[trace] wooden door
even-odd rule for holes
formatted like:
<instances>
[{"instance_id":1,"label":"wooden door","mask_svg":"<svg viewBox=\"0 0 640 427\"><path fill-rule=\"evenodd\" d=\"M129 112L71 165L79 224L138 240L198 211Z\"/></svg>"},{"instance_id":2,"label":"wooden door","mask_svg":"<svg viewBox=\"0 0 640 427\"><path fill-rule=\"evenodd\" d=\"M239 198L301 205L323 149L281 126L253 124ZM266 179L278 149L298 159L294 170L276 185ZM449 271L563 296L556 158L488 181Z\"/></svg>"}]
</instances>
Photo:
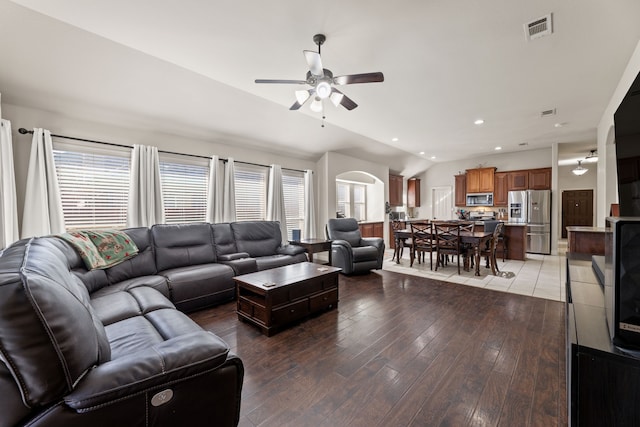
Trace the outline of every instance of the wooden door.
<instances>
[{"instance_id":1,"label":"wooden door","mask_svg":"<svg viewBox=\"0 0 640 427\"><path fill-rule=\"evenodd\" d=\"M568 190L562 192L562 238L566 238L567 234L566 227L571 226L593 226L593 190Z\"/></svg>"}]
</instances>

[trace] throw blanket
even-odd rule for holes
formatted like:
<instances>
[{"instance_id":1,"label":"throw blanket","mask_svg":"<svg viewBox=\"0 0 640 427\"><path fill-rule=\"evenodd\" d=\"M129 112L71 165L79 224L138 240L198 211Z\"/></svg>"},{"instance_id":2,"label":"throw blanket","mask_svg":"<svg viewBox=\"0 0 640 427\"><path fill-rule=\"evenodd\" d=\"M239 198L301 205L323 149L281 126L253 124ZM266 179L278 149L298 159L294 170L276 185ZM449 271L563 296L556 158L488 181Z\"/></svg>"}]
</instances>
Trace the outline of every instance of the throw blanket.
<instances>
[{"instance_id":1,"label":"throw blanket","mask_svg":"<svg viewBox=\"0 0 640 427\"><path fill-rule=\"evenodd\" d=\"M116 230L79 230L58 235L57 236L70 243L79 254L84 262L87 269L102 269L110 267L122 262L138 254L138 248L126 233Z\"/></svg>"}]
</instances>

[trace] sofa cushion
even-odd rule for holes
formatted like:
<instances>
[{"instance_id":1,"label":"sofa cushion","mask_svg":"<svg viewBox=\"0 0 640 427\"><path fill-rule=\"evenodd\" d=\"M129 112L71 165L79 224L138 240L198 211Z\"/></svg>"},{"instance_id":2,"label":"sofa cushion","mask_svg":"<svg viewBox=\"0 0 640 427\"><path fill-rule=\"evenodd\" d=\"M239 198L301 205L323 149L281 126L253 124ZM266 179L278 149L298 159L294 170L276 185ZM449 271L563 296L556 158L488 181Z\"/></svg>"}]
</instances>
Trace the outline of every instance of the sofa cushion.
<instances>
[{"instance_id":1,"label":"sofa cushion","mask_svg":"<svg viewBox=\"0 0 640 427\"><path fill-rule=\"evenodd\" d=\"M223 255L236 253L238 252L232 228L229 223L219 223L217 224L211 224L215 249L217 257Z\"/></svg>"},{"instance_id":2,"label":"sofa cushion","mask_svg":"<svg viewBox=\"0 0 640 427\"><path fill-rule=\"evenodd\" d=\"M100 269L88 270L77 251L73 247L73 246L61 238L55 237L57 238L50 239L50 243L60 250L63 253L69 268L76 276L80 278L82 282L90 293L95 291L105 286L109 283L105 270Z\"/></svg>"},{"instance_id":3,"label":"sofa cushion","mask_svg":"<svg viewBox=\"0 0 640 427\"><path fill-rule=\"evenodd\" d=\"M106 326L130 317L139 316L158 309L170 308L174 309L176 307L164 296L151 287L145 286L139 286L126 288L113 285L102 289L91 296L91 304L102 323ZM120 288L120 290L113 290L112 288ZM149 277L160 277L158 276L146 276Z\"/></svg>"},{"instance_id":4,"label":"sofa cushion","mask_svg":"<svg viewBox=\"0 0 640 427\"><path fill-rule=\"evenodd\" d=\"M252 257L256 257L267 256L276 254L278 249L282 243L282 239L279 222L275 221L245 221L243 222L235 222L230 224L234 235L238 252L246 252Z\"/></svg>"},{"instance_id":5,"label":"sofa cushion","mask_svg":"<svg viewBox=\"0 0 640 427\"><path fill-rule=\"evenodd\" d=\"M183 311L191 311L233 299L235 293L234 270L228 265L213 263L188 266L166 270L159 273L167 278L173 301L177 308Z\"/></svg>"},{"instance_id":6,"label":"sofa cushion","mask_svg":"<svg viewBox=\"0 0 640 427\"><path fill-rule=\"evenodd\" d=\"M345 240L353 247L360 246L361 238L361 233L359 229L358 223L355 218L329 218L327 226L328 237L332 240Z\"/></svg>"},{"instance_id":7,"label":"sofa cushion","mask_svg":"<svg viewBox=\"0 0 640 427\"><path fill-rule=\"evenodd\" d=\"M75 384L94 366L111 360L110 348L103 325L98 318L90 303L87 289L77 276L70 272L64 255L53 238L34 238L24 245L13 246L2 252L2 269L0 273L0 346L3 358L12 369L25 403L31 406L40 406L59 400L74 388Z\"/></svg>"},{"instance_id":8,"label":"sofa cushion","mask_svg":"<svg viewBox=\"0 0 640 427\"><path fill-rule=\"evenodd\" d=\"M138 227L121 230L128 235L138 248L138 254L135 256L105 270L107 278L110 284L114 284L129 279L141 276L147 276L156 274L155 258L151 238L151 233L148 227Z\"/></svg>"},{"instance_id":9,"label":"sofa cushion","mask_svg":"<svg viewBox=\"0 0 640 427\"><path fill-rule=\"evenodd\" d=\"M172 225L164 224L152 226L151 231L155 248L156 269L160 271L187 266L212 263L216 262L216 258L213 243L211 227L209 223L196 223L192 224L186 224Z\"/></svg>"}]
</instances>

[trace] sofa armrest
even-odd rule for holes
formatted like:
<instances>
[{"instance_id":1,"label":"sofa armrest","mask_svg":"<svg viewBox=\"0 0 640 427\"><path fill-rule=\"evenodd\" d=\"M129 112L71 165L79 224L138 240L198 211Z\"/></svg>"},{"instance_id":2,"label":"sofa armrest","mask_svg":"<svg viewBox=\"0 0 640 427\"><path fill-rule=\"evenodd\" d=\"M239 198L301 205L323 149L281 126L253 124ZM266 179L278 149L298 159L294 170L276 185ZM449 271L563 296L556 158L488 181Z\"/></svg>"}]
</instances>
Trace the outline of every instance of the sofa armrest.
<instances>
[{"instance_id":1,"label":"sofa armrest","mask_svg":"<svg viewBox=\"0 0 640 427\"><path fill-rule=\"evenodd\" d=\"M278 248L277 251L278 254L286 255L290 255L292 256L306 252L306 249L304 247L296 245L286 245Z\"/></svg>"},{"instance_id":2,"label":"sofa armrest","mask_svg":"<svg viewBox=\"0 0 640 427\"><path fill-rule=\"evenodd\" d=\"M246 252L240 252L238 253L234 253L221 255L217 256L217 260L220 261L231 261L239 259L248 258L251 256Z\"/></svg>"},{"instance_id":3,"label":"sofa armrest","mask_svg":"<svg viewBox=\"0 0 640 427\"><path fill-rule=\"evenodd\" d=\"M229 347L219 338L210 332L198 331L170 339L151 347L105 363L95 367L79 382L74 390L64 398L66 404L78 412L86 412L147 391L152 388L169 384L216 369L224 364L229 352Z\"/></svg>"},{"instance_id":4,"label":"sofa armrest","mask_svg":"<svg viewBox=\"0 0 640 427\"><path fill-rule=\"evenodd\" d=\"M257 263L255 258L247 257L242 258L237 258L232 260L226 261L218 259L219 263L230 266L234 271L234 275L236 276L251 273L258 271Z\"/></svg>"},{"instance_id":5,"label":"sofa armrest","mask_svg":"<svg viewBox=\"0 0 640 427\"><path fill-rule=\"evenodd\" d=\"M365 238L361 238L360 246L373 246L377 248L379 250L384 247L384 241L382 238L376 237L369 237Z\"/></svg>"}]
</instances>

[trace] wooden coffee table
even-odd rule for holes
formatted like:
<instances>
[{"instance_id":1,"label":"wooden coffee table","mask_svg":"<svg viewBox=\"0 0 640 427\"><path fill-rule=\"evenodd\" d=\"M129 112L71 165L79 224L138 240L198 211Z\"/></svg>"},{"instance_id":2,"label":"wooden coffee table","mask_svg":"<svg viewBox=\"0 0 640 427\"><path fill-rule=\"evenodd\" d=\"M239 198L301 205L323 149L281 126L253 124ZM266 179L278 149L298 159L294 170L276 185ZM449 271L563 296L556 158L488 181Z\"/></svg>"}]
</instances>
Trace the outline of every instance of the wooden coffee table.
<instances>
[{"instance_id":1,"label":"wooden coffee table","mask_svg":"<svg viewBox=\"0 0 640 427\"><path fill-rule=\"evenodd\" d=\"M270 336L277 331L290 324L300 320L312 314L336 308L338 304L338 275L340 268L320 265L308 262L304 262L234 277L237 285L237 313L239 320L245 321L259 327L264 335Z\"/></svg>"}]
</instances>

